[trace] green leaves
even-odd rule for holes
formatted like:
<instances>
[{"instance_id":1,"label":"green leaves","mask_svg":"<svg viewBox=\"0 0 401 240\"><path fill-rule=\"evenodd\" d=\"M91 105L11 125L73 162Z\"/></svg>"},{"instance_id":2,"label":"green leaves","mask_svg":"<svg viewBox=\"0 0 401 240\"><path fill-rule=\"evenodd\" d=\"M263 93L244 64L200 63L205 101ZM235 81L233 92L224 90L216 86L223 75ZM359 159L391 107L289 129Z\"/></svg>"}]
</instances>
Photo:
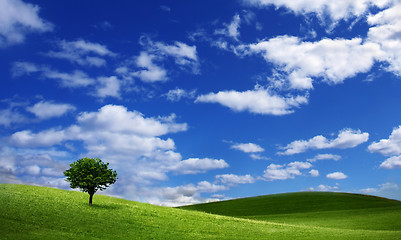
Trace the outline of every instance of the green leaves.
<instances>
[{"instance_id":1,"label":"green leaves","mask_svg":"<svg viewBox=\"0 0 401 240\"><path fill-rule=\"evenodd\" d=\"M85 157L74 162L70 166L71 168L65 171L64 174L67 178L66 180L70 183L70 188L80 188L82 192L87 192L90 194L94 194L97 190L101 191L105 189L110 185L116 182L117 178L117 172L113 170L108 168L109 163L105 163L98 158L89 158Z\"/></svg>"}]
</instances>

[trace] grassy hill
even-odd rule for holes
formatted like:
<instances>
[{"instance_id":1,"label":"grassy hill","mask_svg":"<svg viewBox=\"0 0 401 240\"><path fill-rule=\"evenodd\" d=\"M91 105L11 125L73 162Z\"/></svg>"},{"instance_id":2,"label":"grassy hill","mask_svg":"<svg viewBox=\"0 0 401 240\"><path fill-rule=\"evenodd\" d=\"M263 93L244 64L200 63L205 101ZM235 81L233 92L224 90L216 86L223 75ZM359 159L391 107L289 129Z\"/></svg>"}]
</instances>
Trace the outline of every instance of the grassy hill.
<instances>
[{"instance_id":1,"label":"grassy hill","mask_svg":"<svg viewBox=\"0 0 401 240\"><path fill-rule=\"evenodd\" d=\"M383 219L392 219L387 227L383 223L381 229L343 228L323 227L316 225L309 225L276 221L272 221L262 216L271 216L272 212L263 211L258 216L257 205L249 206L253 209L253 214L243 215L247 210L243 207L244 213L233 209L229 211L229 205L220 205L228 212L234 212L239 217L255 218L257 220L231 217L173 208L162 207L99 195L95 195L92 208L88 206L88 194L79 192L32 186L4 184L0 184L0 239L400 239L401 231L399 226L401 206L399 202L375 198L378 202L372 204L361 195L361 207L364 203L365 208L358 208L357 199L352 210L343 209L338 211L356 211L366 209L392 209L393 215L383 215ZM300 214L299 217L312 212L303 209L300 205L296 207L282 199L281 203L288 206L284 212L275 211L273 215ZM186 207L193 209L208 204ZM377 213L371 212L373 219ZM325 212L331 212L325 206ZM236 203L229 200L229 204ZM226 201L219 204L227 204ZM266 204L263 209L268 208ZM381 210L387 213L392 212ZM371 208L365 206L375 206Z\"/></svg>"},{"instance_id":2,"label":"grassy hill","mask_svg":"<svg viewBox=\"0 0 401 240\"><path fill-rule=\"evenodd\" d=\"M181 207L184 209L194 210L233 217L260 220L271 222L323 227L345 229L374 230L401 230L401 202L394 200L371 196L358 194L327 192L300 192L296 193L289 193L269 195L225 201L187 206Z\"/></svg>"}]
</instances>

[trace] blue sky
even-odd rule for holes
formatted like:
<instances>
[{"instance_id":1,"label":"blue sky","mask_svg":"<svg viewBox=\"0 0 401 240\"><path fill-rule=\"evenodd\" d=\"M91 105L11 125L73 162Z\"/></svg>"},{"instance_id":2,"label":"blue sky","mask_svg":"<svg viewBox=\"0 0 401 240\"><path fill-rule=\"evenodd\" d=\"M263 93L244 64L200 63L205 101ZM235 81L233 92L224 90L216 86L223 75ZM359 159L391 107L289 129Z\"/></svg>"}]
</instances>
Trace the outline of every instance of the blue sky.
<instances>
[{"instance_id":1,"label":"blue sky","mask_svg":"<svg viewBox=\"0 0 401 240\"><path fill-rule=\"evenodd\" d=\"M119 173L119 181L102 193L154 204L172 206L284 192L305 191L338 191L371 194L401 200L401 56L401 2L397 0L357 0L339 1L317 0L311 4L306 0L170 1L121 1L117 4L109 1L40 1L0 0L0 150L0 182L38 185L70 189L62 174L72 162L83 157L99 157Z\"/></svg>"}]
</instances>

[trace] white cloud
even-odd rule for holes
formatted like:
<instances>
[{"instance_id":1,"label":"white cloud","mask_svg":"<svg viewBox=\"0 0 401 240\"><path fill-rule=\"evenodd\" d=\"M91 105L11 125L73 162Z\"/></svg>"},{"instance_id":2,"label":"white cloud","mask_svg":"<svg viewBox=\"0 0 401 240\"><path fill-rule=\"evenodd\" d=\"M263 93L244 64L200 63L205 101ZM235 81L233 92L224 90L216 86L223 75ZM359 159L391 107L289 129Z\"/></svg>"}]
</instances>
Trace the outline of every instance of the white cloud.
<instances>
[{"instance_id":1,"label":"white cloud","mask_svg":"<svg viewBox=\"0 0 401 240\"><path fill-rule=\"evenodd\" d=\"M168 80L167 75L167 71L164 69L158 66L154 63L154 59L158 57L157 56L150 54L146 52L141 52L139 56L136 59L136 66L143 69L131 73L131 75L137 77L144 82L155 82L164 81Z\"/></svg>"},{"instance_id":2,"label":"white cloud","mask_svg":"<svg viewBox=\"0 0 401 240\"><path fill-rule=\"evenodd\" d=\"M249 155L252 159L257 160L272 160L268 157L266 157L259 154L251 154Z\"/></svg>"},{"instance_id":3,"label":"white cloud","mask_svg":"<svg viewBox=\"0 0 401 240\"><path fill-rule=\"evenodd\" d=\"M227 185L231 186L239 184L246 184L253 183L257 180L249 174L245 175L226 174L222 174L224 175L217 175L216 177L216 181L221 183Z\"/></svg>"},{"instance_id":4,"label":"white cloud","mask_svg":"<svg viewBox=\"0 0 401 240\"><path fill-rule=\"evenodd\" d=\"M232 149L234 149L247 153L256 153L263 152L264 150L263 148L256 144L252 143L239 143L231 146Z\"/></svg>"},{"instance_id":5,"label":"white cloud","mask_svg":"<svg viewBox=\"0 0 401 240\"><path fill-rule=\"evenodd\" d=\"M391 134L388 139L382 139L378 142L375 142L369 145L368 150L373 153L376 152L386 156L397 155L401 154L401 126L398 126L398 128L394 128Z\"/></svg>"},{"instance_id":6,"label":"white cloud","mask_svg":"<svg viewBox=\"0 0 401 240\"><path fill-rule=\"evenodd\" d=\"M334 173L327 174L326 177L330 179L339 180L346 179L348 176L341 172L332 172Z\"/></svg>"},{"instance_id":7,"label":"white cloud","mask_svg":"<svg viewBox=\"0 0 401 240\"><path fill-rule=\"evenodd\" d=\"M400 189L400 188L397 184L389 182L386 183L382 184L381 184L376 188L368 188L359 190L363 193L368 194L379 194L388 191L396 191Z\"/></svg>"},{"instance_id":8,"label":"white cloud","mask_svg":"<svg viewBox=\"0 0 401 240\"><path fill-rule=\"evenodd\" d=\"M220 200L218 199L206 199L201 197L201 193L212 193L227 190L229 189L226 186L213 184L206 181L202 181L195 184L197 185L191 184L174 187L159 188L154 189L152 193L148 193L151 197L150 203L160 205L168 206L172 207L186 205L195 204L199 203Z\"/></svg>"},{"instance_id":9,"label":"white cloud","mask_svg":"<svg viewBox=\"0 0 401 240\"><path fill-rule=\"evenodd\" d=\"M61 40L57 44L61 50L59 51L51 51L46 54L47 56L55 58L64 59L76 64L83 65L99 67L106 65L106 60L98 56L103 56L101 57L109 56L113 57L117 55L112 52L105 46L98 43L88 42L84 40L70 41Z\"/></svg>"},{"instance_id":10,"label":"white cloud","mask_svg":"<svg viewBox=\"0 0 401 240\"><path fill-rule=\"evenodd\" d=\"M71 88L94 87L95 89L88 93L93 96L101 98L111 97L120 98L121 96L121 85L129 83L122 80L115 76L111 76L107 77L103 76L96 79L89 76L84 72L79 70L76 70L70 73L61 72L52 69L48 66L43 66L28 62L13 62L12 73L14 77L19 77L25 75L29 75L33 73L37 73L43 78L58 80L62 87Z\"/></svg>"},{"instance_id":11,"label":"white cloud","mask_svg":"<svg viewBox=\"0 0 401 240\"><path fill-rule=\"evenodd\" d=\"M170 56L174 58L177 65L187 65L196 64L198 61L196 46L190 46L184 43L176 41L174 44L170 45L160 42L154 42L150 41L150 46L149 46L152 52L156 52L161 54L162 55Z\"/></svg>"},{"instance_id":12,"label":"white cloud","mask_svg":"<svg viewBox=\"0 0 401 240\"><path fill-rule=\"evenodd\" d=\"M2 0L0 3L0 48L8 45L21 43L25 40L25 35L30 32L42 32L51 31L53 28L52 24L42 19L38 16L39 8L37 5L26 3L20 0Z\"/></svg>"},{"instance_id":13,"label":"white cloud","mask_svg":"<svg viewBox=\"0 0 401 240\"><path fill-rule=\"evenodd\" d=\"M0 125L7 127L11 126L12 124L21 123L27 121L27 118L19 112L16 110L12 108L7 108L9 109L4 109L0 110Z\"/></svg>"},{"instance_id":14,"label":"white cloud","mask_svg":"<svg viewBox=\"0 0 401 240\"><path fill-rule=\"evenodd\" d=\"M25 75L29 75L32 73L34 73L42 71L42 67L40 67L33 63L27 62L14 62L11 70L13 77L17 77Z\"/></svg>"},{"instance_id":15,"label":"white cloud","mask_svg":"<svg viewBox=\"0 0 401 240\"><path fill-rule=\"evenodd\" d=\"M357 74L369 71L373 65L376 59L381 58L384 54L378 44L370 42L364 42L359 38L355 38L350 40L344 39L325 39L315 42L302 42L298 37L284 36L277 37L261 41L255 44L245 45L237 47L238 53L242 55L253 54L261 54L267 62L276 64L280 69L288 75L289 87L296 89L309 89L313 88L313 78L323 78L323 80L331 84L337 84L341 83L347 78L353 77ZM281 50L286 48L286 52Z\"/></svg>"},{"instance_id":16,"label":"white cloud","mask_svg":"<svg viewBox=\"0 0 401 240\"><path fill-rule=\"evenodd\" d=\"M71 138L66 131L62 130L51 129L43 131L37 133L33 133L32 131L28 130L19 131L11 135L9 139L10 143L13 145L21 147L46 147L55 145L60 143Z\"/></svg>"},{"instance_id":17,"label":"white cloud","mask_svg":"<svg viewBox=\"0 0 401 240\"><path fill-rule=\"evenodd\" d=\"M239 29L241 21L239 14L235 14L237 15L234 15L233 19L230 24L225 24L225 26L226 28L221 29L217 29L215 30L215 34L219 34L224 35L231 37L236 40L238 40L238 38L240 35Z\"/></svg>"},{"instance_id":18,"label":"white cloud","mask_svg":"<svg viewBox=\"0 0 401 240\"><path fill-rule=\"evenodd\" d=\"M181 42L177 41L170 45L162 42L153 41L148 37L142 36L139 41L143 48L139 55L130 60L126 61L116 69L116 73L128 79L137 78L144 82L149 83L163 82L169 80L168 73L170 72L174 72L176 69L168 70L163 66L171 60L182 70L189 70L194 74L199 74L199 63L196 46L191 46Z\"/></svg>"},{"instance_id":19,"label":"white cloud","mask_svg":"<svg viewBox=\"0 0 401 240\"><path fill-rule=\"evenodd\" d=\"M112 132L124 134L134 134L140 136L150 137L163 135L170 133L178 132L187 130L187 124L177 124L170 120L170 122L158 120L154 118L146 118L140 112L134 111L128 111L126 107L115 105L105 105L97 112L86 112L81 114L78 118L79 124L87 130L103 129Z\"/></svg>"},{"instance_id":20,"label":"white cloud","mask_svg":"<svg viewBox=\"0 0 401 240\"><path fill-rule=\"evenodd\" d=\"M380 8L384 7L393 1L389 0L354 0L342 1L320 0L316 0L312 1L308 0L300 0L296 1L288 0L243 0L244 2L258 7L269 6L284 7L292 11L297 14L301 14L306 15L312 13L316 14L322 21L327 14L333 21L338 21L342 19L346 20L354 17L358 17L365 14L371 6L376 6Z\"/></svg>"},{"instance_id":21,"label":"white cloud","mask_svg":"<svg viewBox=\"0 0 401 240\"><path fill-rule=\"evenodd\" d=\"M188 91L183 89L177 88L176 89L170 90L165 94L163 95L170 101L175 102L179 101L184 98L192 99L195 98L196 90Z\"/></svg>"},{"instance_id":22,"label":"white cloud","mask_svg":"<svg viewBox=\"0 0 401 240\"><path fill-rule=\"evenodd\" d=\"M43 76L50 79L55 79L60 81L62 86L65 87L72 88L85 87L91 85L95 83L95 80L91 78L85 73L79 70L76 70L71 73L66 73L50 70L44 70L43 72Z\"/></svg>"},{"instance_id":23,"label":"white cloud","mask_svg":"<svg viewBox=\"0 0 401 240\"><path fill-rule=\"evenodd\" d=\"M368 40L376 43L380 45L382 50L385 52L385 56L381 59L389 63L387 70L401 77L401 9L401 4L398 0L397 3L385 10L381 11L374 15L370 15L367 20L371 26L368 33Z\"/></svg>"},{"instance_id":24,"label":"white cloud","mask_svg":"<svg viewBox=\"0 0 401 240\"><path fill-rule=\"evenodd\" d=\"M318 170L314 169L313 169L309 171L310 175L313 177L318 177L320 175Z\"/></svg>"},{"instance_id":25,"label":"white cloud","mask_svg":"<svg viewBox=\"0 0 401 240\"><path fill-rule=\"evenodd\" d=\"M398 126L398 128L394 128L391 134L388 139L382 139L378 142L371 143L368 147L368 149L371 153L375 153L376 152L381 154L385 156L390 156L392 157L386 159L385 161L381 163L380 167L386 169L390 169L401 168L401 126Z\"/></svg>"},{"instance_id":26,"label":"white cloud","mask_svg":"<svg viewBox=\"0 0 401 240\"><path fill-rule=\"evenodd\" d=\"M75 88L82 87L86 87L92 85L96 82L95 79L89 77L86 73L79 70L76 70L71 73L66 73L53 70L47 66L43 66L28 62L14 62L12 69L12 73L14 77L17 77L25 75L29 75L33 73L39 73L43 78L54 79L60 81L62 87Z\"/></svg>"},{"instance_id":27,"label":"white cloud","mask_svg":"<svg viewBox=\"0 0 401 240\"><path fill-rule=\"evenodd\" d=\"M172 166L168 169L170 170L180 174L196 174L208 171L209 170L226 168L230 165L222 159L218 160L219 159L202 158L204 159L196 158L191 158L189 159L183 160L179 162L174 166Z\"/></svg>"},{"instance_id":28,"label":"white cloud","mask_svg":"<svg viewBox=\"0 0 401 240\"><path fill-rule=\"evenodd\" d=\"M165 141L154 137L163 135L173 132L185 131L187 128L187 124L177 124L173 122L163 122L153 118L146 118L140 113L135 111L131 112L122 106L110 105L106 105L97 112L87 112L81 113L77 119L79 125L73 125L64 129L49 129L35 134L28 130L20 131L15 133L10 137L10 141L17 146L31 147L40 146L51 146L67 140L84 140L92 148L103 149L102 145L107 144L119 148L130 147L123 141L127 141L132 143L137 142L141 142L140 146L131 146L132 150L142 147L145 149L152 149L157 146L164 148L171 149L174 145L171 139ZM118 138L120 133L121 140L112 138ZM105 147L103 151L108 151ZM99 145L95 144L99 141Z\"/></svg>"},{"instance_id":29,"label":"white cloud","mask_svg":"<svg viewBox=\"0 0 401 240\"><path fill-rule=\"evenodd\" d=\"M121 82L116 76L112 76L110 77L102 77L98 78L98 86L97 84L96 89L95 96L102 98L109 97L113 97L120 98L120 94Z\"/></svg>"},{"instance_id":30,"label":"white cloud","mask_svg":"<svg viewBox=\"0 0 401 240\"><path fill-rule=\"evenodd\" d=\"M64 181L63 172L69 166L62 161L64 158L72 158L66 152L54 150L50 148L42 149L23 149L4 146L0 146L0 171L1 175L0 180L4 183L31 184L64 188L68 188L68 184ZM64 185L56 179L62 179L65 183ZM49 184L49 182L58 183L57 185Z\"/></svg>"},{"instance_id":31,"label":"white cloud","mask_svg":"<svg viewBox=\"0 0 401 240\"><path fill-rule=\"evenodd\" d=\"M291 162L290 164L284 165L270 164L264 172L263 179L267 181L293 179L297 176L303 175L302 174L300 170L307 169L311 168L313 166L308 162Z\"/></svg>"},{"instance_id":32,"label":"white cloud","mask_svg":"<svg viewBox=\"0 0 401 240\"><path fill-rule=\"evenodd\" d=\"M387 159L383 162L382 162L380 166L381 168L390 169L401 168L401 156L394 156Z\"/></svg>"},{"instance_id":33,"label":"white cloud","mask_svg":"<svg viewBox=\"0 0 401 240\"><path fill-rule=\"evenodd\" d=\"M67 113L76 109L73 105L60 103L56 103L49 101L41 101L30 107L27 107L27 111L31 112L32 113L40 119L47 119L55 117L59 117Z\"/></svg>"},{"instance_id":34,"label":"white cloud","mask_svg":"<svg viewBox=\"0 0 401 240\"><path fill-rule=\"evenodd\" d=\"M359 190L361 192L365 194L380 196L392 199L400 199L401 195L401 186L398 184L394 182L385 182L387 183L377 185L377 187L367 188Z\"/></svg>"},{"instance_id":35,"label":"white cloud","mask_svg":"<svg viewBox=\"0 0 401 240\"><path fill-rule=\"evenodd\" d=\"M39 175L41 170L41 168L37 165L30 165L32 166L27 166L20 169L20 170L22 174L35 175Z\"/></svg>"},{"instance_id":36,"label":"white cloud","mask_svg":"<svg viewBox=\"0 0 401 240\"><path fill-rule=\"evenodd\" d=\"M310 159L307 159L307 161L311 162L315 162L321 160L332 160L337 161L341 159L341 156L340 155L330 154L317 154L316 156Z\"/></svg>"},{"instance_id":37,"label":"white cloud","mask_svg":"<svg viewBox=\"0 0 401 240\"><path fill-rule=\"evenodd\" d=\"M192 158L183 160L180 153L175 152L175 142L170 138L161 138L165 135L188 130L186 123L175 123L175 114L165 117L147 117L136 111L129 111L124 106L107 105L94 112L85 112L78 115L76 123L64 128L55 128L42 131L36 133L29 130L18 131L8 138L10 146L16 146L20 155L30 155L25 150L39 147L46 150L50 147L63 148L65 144L82 146L85 151L82 156L95 156L100 158L104 161L110 163L110 167L119 173L119 182L107 193L133 199L138 192L146 191L145 187L152 190L152 184L158 181L168 181L168 173L175 174L195 174L228 167L228 163L222 159L200 158ZM40 174L30 182L41 183L45 182L57 184L61 183L55 178L56 172L38 163L41 169ZM201 182L196 187L196 192L208 192L221 190L227 187ZM152 194L146 197L146 201L152 201ZM14 168L12 164L6 168ZM14 152L11 156L16 155Z\"/></svg>"},{"instance_id":38,"label":"white cloud","mask_svg":"<svg viewBox=\"0 0 401 240\"><path fill-rule=\"evenodd\" d=\"M313 187L312 187L307 190L312 191L335 191L339 190L339 187L337 186L332 186L320 184L319 186L315 188Z\"/></svg>"},{"instance_id":39,"label":"white cloud","mask_svg":"<svg viewBox=\"0 0 401 240\"><path fill-rule=\"evenodd\" d=\"M243 111L248 111L252 113L267 115L283 115L290 114L294 112L293 108L299 107L300 105L308 103L308 99L304 96L288 97L284 97L276 95L272 95L266 90L257 89L255 90L250 90L242 92L234 91L221 91L217 93L211 93L204 95L198 96L195 102L218 103L231 109L238 112Z\"/></svg>"},{"instance_id":40,"label":"white cloud","mask_svg":"<svg viewBox=\"0 0 401 240\"><path fill-rule=\"evenodd\" d=\"M357 146L367 141L369 137L369 134L365 132L363 133L359 130L347 129L343 129L338 134L337 138L330 140L323 136L322 135L316 136L308 140L298 140L291 143L286 146L281 148L286 151L282 152L278 152L279 155L291 155L304 152L311 149L322 149L337 148L341 149L352 148Z\"/></svg>"}]
</instances>

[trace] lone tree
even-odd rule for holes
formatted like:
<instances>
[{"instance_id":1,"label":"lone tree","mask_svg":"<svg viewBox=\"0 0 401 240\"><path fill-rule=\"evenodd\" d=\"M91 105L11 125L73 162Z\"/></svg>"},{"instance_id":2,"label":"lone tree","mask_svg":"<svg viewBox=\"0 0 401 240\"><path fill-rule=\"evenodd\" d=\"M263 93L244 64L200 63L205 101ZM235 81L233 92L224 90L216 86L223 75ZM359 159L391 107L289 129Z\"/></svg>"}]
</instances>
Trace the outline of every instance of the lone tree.
<instances>
[{"instance_id":1,"label":"lone tree","mask_svg":"<svg viewBox=\"0 0 401 240\"><path fill-rule=\"evenodd\" d=\"M89 158L85 157L74 162L70 165L71 168L65 171L64 174L67 178L66 180L70 183L70 188L80 188L82 192L87 192L89 195L89 206L92 206L92 202L93 196L97 190L101 191L105 189L111 184L115 183L117 179L117 172L113 170L108 168L109 163L105 163L98 158Z\"/></svg>"}]
</instances>

